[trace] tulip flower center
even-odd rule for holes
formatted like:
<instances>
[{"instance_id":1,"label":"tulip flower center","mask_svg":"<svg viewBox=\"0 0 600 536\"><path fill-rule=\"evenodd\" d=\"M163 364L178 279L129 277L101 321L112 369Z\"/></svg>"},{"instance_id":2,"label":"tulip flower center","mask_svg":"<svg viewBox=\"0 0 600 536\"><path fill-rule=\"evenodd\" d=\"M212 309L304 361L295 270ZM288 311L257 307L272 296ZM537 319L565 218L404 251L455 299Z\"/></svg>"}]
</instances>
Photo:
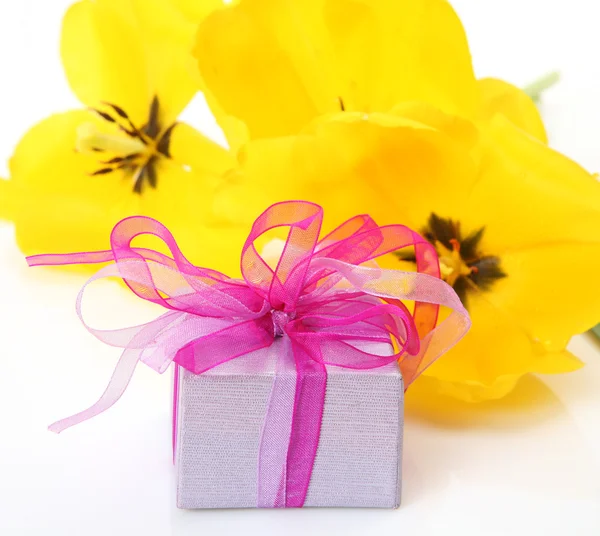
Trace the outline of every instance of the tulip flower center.
<instances>
[{"instance_id":1,"label":"tulip flower center","mask_svg":"<svg viewBox=\"0 0 600 536\"><path fill-rule=\"evenodd\" d=\"M460 222L447 218L442 218L432 212L427 224L422 231L423 236L434 245L439 257L441 277L451 285L465 304L470 291L481 290L485 291L490 289L497 280L507 276L500 267L500 257L483 253L480 249L480 243L484 233L483 227L463 237L460 226ZM401 251L396 254L402 260L414 260L414 254L408 255Z\"/></svg>"},{"instance_id":2,"label":"tulip flower center","mask_svg":"<svg viewBox=\"0 0 600 536\"><path fill-rule=\"evenodd\" d=\"M450 239L452 249L448 249L441 241L436 240L434 244L439 256L440 269L442 278L452 286L454 286L459 277L468 277L476 268L467 264L460 254L460 242L455 239Z\"/></svg>"},{"instance_id":3,"label":"tulip flower center","mask_svg":"<svg viewBox=\"0 0 600 536\"><path fill-rule=\"evenodd\" d=\"M119 106L109 103L104 103L106 110L91 110L114 127L112 132L101 131L94 123L83 123L77 130L76 149L81 152L89 152L102 153L108 157L99 160L99 168L92 172L91 176L104 175L119 171L132 180L134 193L141 194L146 181L153 189L157 187L157 163L162 158L170 158L169 148L172 132L176 122L163 129L159 121L159 100L155 96L151 104L148 119L145 125L139 129L134 123L126 112Z\"/></svg>"}]
</instances>

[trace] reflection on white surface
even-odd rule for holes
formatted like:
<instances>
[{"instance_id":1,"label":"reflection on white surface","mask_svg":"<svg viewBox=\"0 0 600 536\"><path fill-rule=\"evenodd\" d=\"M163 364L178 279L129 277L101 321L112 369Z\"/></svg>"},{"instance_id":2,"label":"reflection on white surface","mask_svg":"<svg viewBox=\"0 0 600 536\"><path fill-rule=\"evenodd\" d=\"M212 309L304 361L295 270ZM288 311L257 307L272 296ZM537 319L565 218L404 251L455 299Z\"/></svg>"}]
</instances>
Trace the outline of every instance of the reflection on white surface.
<instances>
[{"instance_id":1,"label":"reflection on white surface","mask_svg":"<svg viewBox=\"0 0 600 536\"><path fill-rule=\"evenodd\" d=\"M599 480L600 468L598 418L592 414L584 426L596 429L592 437L572 414L580 407L599 407L597 384L600 377L600 367L593 363L584 373L580 371L571 378L555 378L558 386L555 393L538 379L530 377L523 380L512 395L501 401L473 406L449 400L445 415L437 412L434 418L422 409L423 400L414 400L409 405L406 429L404 505L429 503L433 513L427 516L435 529L432 517L438 519L440 529L449 518L463 526L467 534L476 534L476 526L486 526L499 534L517 533L546 534L554 534L569 528L588 531L573 534L593 534L599 522L600 488ZM572 344L574 353L593 356L598 352L591 343L582 338Z\"/></svg>"}]
</instances>

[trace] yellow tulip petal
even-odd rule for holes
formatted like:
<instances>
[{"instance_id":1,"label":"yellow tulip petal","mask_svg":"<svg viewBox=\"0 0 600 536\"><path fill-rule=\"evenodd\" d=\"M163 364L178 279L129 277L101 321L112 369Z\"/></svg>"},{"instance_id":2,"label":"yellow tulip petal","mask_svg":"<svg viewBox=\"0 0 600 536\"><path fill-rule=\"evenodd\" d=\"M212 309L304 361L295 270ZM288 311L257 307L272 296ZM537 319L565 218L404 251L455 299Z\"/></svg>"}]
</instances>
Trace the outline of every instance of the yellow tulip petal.
<instances>
[{"instance_id":1,"label":"yellow tulip petal","mask_svg":"<svg viewBox=\"0 0 600 536\"><path fill-rule=\"evenodd\" d=\"M492 142L498 150L497 155L505 157L511 164L518 162L533 174L545 176L545 181L553 186L563 188L570 192L569 199L577 199L581 197L591 196L588 202L591 206L596 204L598 193L598 181L578 164L559 152L548 148L546 145L526 135L503 117L497 116L490 125L490 146ZM514 167L509 169L514 171Z\"/></svg>"},{"instance_id":2,"label":"yellow tulip petal","mask_svg":"<svg viewBox=\"0 0 600 536\"><path fill-rule=\"evenodd\" d=\"M195 27L171 3L158 0L83 0L71 6L64 17L61 38L61 54L67 78L73 91L83 103L96 107L104 100L122 107L140 128L147 119L150 105L154 95L159 98L162 123L169 125L198 90L187 60Z\"/></svg>"},{"instance_id":3,"label":"yellow tulip petal","mask_svg":"<svg viewBox=\"0 0 600 536\"><path fill-rule=\"evenodd\" d=\"M109 240L110 233L114 225L125 216L138 211L127 210L119 213L107 204L102 203L90 196L83 198L82 196L70 197L59 194L47 194L43 195L28 193L12 200L20 205L19 213L13 217L18 246L25 255L56 252L61 253L107 249L110 245Z\"/></svg>"},{"instance_id":4,"label":"yellow tulip petal","mask_svg":"<svg viewBox=\"0 0 600 536\"><path fill-rule=\"evenodd\" d=\"M384 0L377 2L349 0L326 0L325 5L325 18L341 79L346 82L341 95L350 110L370 111L387 111L400 101L425 101L449 113L468 116L473 114L475 83L467 41L460 21L450 4L442 0Z\"/></svg>"},{"instance_id":5,"label":"yellow tulip petal","mask_svg":"<svg viewBox=\"0 0 600 536\"><path fill-rule=\"evenodd\" d=\"M475 186L462 183L448 184L446 188L459 187L467 201L468 209L458 215L464 230L475 230L485 226L482 247L489 254L500 255L504 252L547 244L569 242L584 243L588 242L595 243L600 239L600 182L575 163L528 135L498 114L491 124L486 142L486 156L482 166L479 180Z\"/></svg>"},{"instance_id":6,"label":"yellow tulip petal","mask_svg":"<svg viewBox=\"0 0 600 536\"><path fill-rule=\"evenodd\" d=\"M595 325L600 317L600 279L598 271L600 267L600 239L596 244L558 243L517 251L506 252L501 258L502 268L509 275L495 283L491 297L496 305L509 312L520 325L526 329L532 340L537 342L541 351L559 351L564 347L572 335L586 331Z\"/></svg>"},{"instance_id":7,"label":"yellow tulip petal","mask_svg":"<svg viewBox=\"0 0 600 536\"><path fill-rule=\"evenodd\" d=\"M175 8L183 17L193 25L193 30L191 38L192 44L186 44L185 51L175 52L181 60L181 67L184 67L193 84L203 95L213 115L224 134L231 152L235 155L243 144L247 142L249 137L246 125L239 119L224 112L210 90L206 85L199 72L195 58L191 55L194 39L198 25L212 12L224 7L224 0L168 0L169 4ZM177 80L172 87L177 88ZM189 31L186 35L186 40L189 36Z\"/></svg>"},{"instance_id":8,"label":"yellow tulip petal","mask_svg":"<svg viewBox=\"0 0 600 536\"><path fill-rule=\"evenodd\" d=\"M180 225L173 228L182 230L176 236L184 254L196 265L216 270L234 278L241 278L240 264L241 260L241 251L249 232L248 227L238 226L228 226L216 227L212 225L192 225L188 227Z\"/></svg>"},{"instance_id":9,"label":"yellow tulip petal","mask_svg":"<svg viewBox=\"0 0 600 536\"><path fill-rule=\"evenodd\" d=\"M470 151L474 150L479 140L479 133L477 128L471 121L444 112L429 103L417 101L406 101L396 105L391 109L390 114L413 120L422 124L429 126L446 134L455 141L464 144L465 150Z\"/></svg>"},{"instance_id":10,"label":"yellow tulip petal","mask_svg":"<svg viewBox=\"0 0 600 536\"><path fill-rule=\"evenodd\" d=\"M442 0L425 0L421 2L390 0L372 3L349 0L309 0L299 3L270 0L243 0L237 5L212 13L199 25L195 53L202 78L224 114L238 117L247 124L251 138L283 136L296 133L317 115L342 110L367 112L387 111L400 100L425 100L447 112L471 116L474 111L475 84L466 40L460 22L448 4Z\"/></svg>"},{"instance_id":11,"label":"yellow tulip petal","mask_svg":"<svg viewBox=\"0 0 600 536\"><path fill-rule=\"evenodd\" d=\"M480 101L478 113L479 120L488 124L497 114L501 114L515 125L544 143L547 143L547 137L544 125L537 107L530 97L522 90L504 81L492 78L485 78L477 81L480 97Z\"/></svg>"},{"instance_id":12,"label":"yellow tulip petal","mask_svg":"<svg viewBox=\"0 0 600 536\"><path fill-rule=\"evenodd\" d=\"M324 161L318 147L314 146L312 138L308 136L299 136L268 139L251 142L245 146L240 154L241 169L234 170L221 187L217 189L214 201L214 212L222 215L225 219L248 227L264 209L275 202L292 199L323 199L322 195L315 195L312 175L297 169L298 176L294 170L294 164L299 163L296 155L314 150L311 156L316 165ZM297 179L302 173L302 180Z\"/></svg>"},{"instance_id":13,"label":"yellow tulip petal","mask_svg":"<svg viewBox=\"0 0 600 536\"><path fill-rule=\"evenodd\" d=\"M56 192L67 195L89 195L102 200L114 200L116 190L130 191L130 184L122 185L120 178L115 175L105 175L101 177L91 177L90 174L99 167L99 161L103 158L100 153L82 153L76 151L78 127L84 124L94 124L100 128L104 126L102 121L98 120L95 115L85 110L75 110L50 116L32 127L19 142L9 162L10 180L14 187L44 193Z\"/></svg>"},{"instance_id":14,"label":"yellow tulip petal","mask_svg":"<svg viewBox=\"0 0 600 536\"><path fill-rule=\"evenodd\" d=\"M473 323L471 330L460 343L426 370L424 376L436 379L436 392L469 402L475 402L503 397L513 389L521 376L532 372L546 374L571 372L584 366L581 361L564 348L571 334L575 332L574 324L578 320L570 320L570 316L552 303L547 285L540 294L541 284L533 289L524 289L524 279L532 283L535 279L527 266L522 266L522 272L515 272L520 281L504 279L496 283L492 292L475 292L468 295L468 307ZM600 300L597 291L583 307L598 312ZM554 342L537 339L532 332L537 328L540 333L553 333ZM516 311L507 306L505 295L514 297L515 303L523 308ZM536 301L537 306L532 306L532 293L539 295L545 293L544 299ZM555 318L562 319L561 332L552 332L559 323ZM531 277L523 277L523 272Z\"/></svg>"},{"instance_id":15,"label":"yellow tulip petal","mask_svg":"<svg viewBox=\"0 0 600 536\"><path fill-rule=\"evenodd\" d=\"M12 207L10 201L11 197L11 193L12 183L8 180L0 177L0 219L7 220L13 218L13 212Z\"/></svg>"},{"instance_id":16,"label":"yellow tulip petal","mask_svg":"<svg viewBox=\"0 0 600 536\"><path fill-rule=\"evenodd\" d=\"M193 171L204 175L207 180L210 178L214 179L213 187L222 180L220 176L227 171L235 167L237 163L233 153L211 140L189 125L184 123L178 123L172 133L169 151L174 161L189 167Z\"/></svg>"},{"instance_id":17,"label":"yellow tulip petal","mask_svg":"<svg viewBox=\"0 0 600 536\"><path fill-rule=\"evenodd\" d=\"M127 110L131 117L140 123L146 119L151 98L148 87L148 76L143 45L134 29L134 17L129 13L121 15L114 9L112 3L84 0L72 5L64 15L61 38L61 54L68 82L74 92L82 102L90 106L98 106L101 101L112 102ZM131 3L127 1L122 4L124 10L131 7Z\"/></svg>"},{"instance_id":18,"label":"yellow tulip petal","mask_svg":"<svg viewBox=\"0 0 600 536\"><path fill-rule=\"evenodd\" d=\"M224 6L225 2L222 0L168 0L170 4L177 8L187 19L196 24L198 24L208 16L212 12Z\"/></svg>"},{"instance_id":19,"label":"yellow tulip petal","mask_svg":"<svg viewBox=\"0 0 600 536\"><path fill-rule=\"evenodd\" d=\"M197 84L193 73L194 65L190 52L193 46L196 24L189 22L168 2L161 0L131 0L138 18L139 38L144 44L146 53L146 66L148 74L149 91L158 97L162 105L162 120L167 125L174 121L198 90ZM113 0L120 5L123 0Z\"/></svg>"},{"instance_id":20,"label":"yellow tulip petal","mask_svg":"<svg viewBox=\"0 0 600 536\"><path fill-rule=\"evenodd\" d=\"M163 158L157 162L156 169L158 180L157 188L147 188L141 196L141 205L143 212L157 218L168 226L179 221L184 221L189 218L189 225L191 226L210 219L210 213L211 201L214 178L211 173L204 173L200 171L194 171L191 167L183 165L175 161Z\"/></svg>"},{"instance_id":21,"label":"yellow tulip petal","mask_svg":"<svg viewBox=\"0 0 600 536\"><path fill-rule=\"evenodd\" d=\"M243 145L249 141L249 133L247 125L240 119L225 112L216 98L205 82L198 69L196 59L191 55L189 56L190 66L190 71L200 92L206 103L214 120L220 128L226 140L229 151L233 156L237 155Z\"/></svg>"},{"instance_id":22,"label":"yellow tulip petal","mask_svg":"<svg viewBox=\"0 0 600 536\"><path fill-rule=\"evenodd\" d=\"M233 156L237 155L243 146L249 141L250 137L247 125L243 121L236 117L225 113L215 97L206 86L203 80L198 75L198 86L202 92L213 116L221 129L226 139L229 151Z\"/></svg>"},{"instance_id":23,"label":"yellow tulip petal","mask_svg":"<svg viewBox=\"0 0 600 536\"><path fill-rule=\"evenodd\" d=\"M381 114L369 115L347 113L317 121L313 131L299 136L255 141L248 144L240 158L242 168L218 194L216 211L235 221L249 223L270 203L287 199L309 199L325 206L326 226L330 228L359 213L369 213L381 224L401 222L418 229L423 225L432 209L447 213L449 207L460 206L463 199L442 186L451 180L474 181L476 174L475 163L461 145L442 132L408 119Z\"/></svg>"},{"instance_id":24,"label":"yellow tulip petal","mask_svg":"<svg viewBox=\"0 0 600 536\"><path fill-rule=\"evenodd\" d=\"M175 237L180 248L189 260L198 265L221 271L233 276L238 276L241 250L249 231L248 227L221 222L212 211L213 190L217 180L213 172L181 165L173 160L161 159L157 166L158 185L156 189L146 189L140 199L140 213L157 219L169 228ZM153 241L142 241L139 245L156 248L160 245ZM188 134L193 135L193 129L189 128ZM161 245L158 250L164 251Z\"/></svg>"},{"instance_id":25,"label":"yellow tulip petal","mask_svg":"<svg viewBox=\"0 0 600 536\"><path fill-rule=\"evenodd\" d=\"M317 140L327 140L331 145L325 148L322 158L330 160L325 170L326 177L334 165L339 166L337 186L332 185L330 194L339 208L353 205L353 214L368 212L381 224L403 223L420 231L432 211L447 212L450 207L460 207L463 202L461 196L444 185L458 179L466 184L475 180L476 168L474 161L462 142L454 140L444 132L402 117L395 117L385 114L371 114L367 117L345 113L341 118L320 124L316 131ZM313 173L318 177L321 172L317 169Z\"/></svg>"},{"instance_id":26,"label":"yellow tulip petal","mask_svg":"<svg viewBox=\"0 0 600 536\"><path fill-rule=\"evenodd\" d=\"M532 369L532 372L543 374L554 374L572 372L580 369L584 366L583 362L569 351L565 349L558 352L545 353L536 359Z\"/></svg>"},{"instance_id":27,"label":"yellow tulip petal","mask_svg":"<svg viewBox=\"0 0 600 536\"><path fill-rule=\"evenodd\" d=\"M295 25L291 13L297 5L269 0L261 0L256 2L241 1L238 5L212 13L200 24L194 54L197 59L202 78L226 114L238 117L245 122L252 138L276 136L295 133L319 112L289 54L300 41L302 29Z\"/></svg>"},{"instance_id":28,"label":"yellow tulip petal","mask_svg":"<svg viewBox=\"0 0 600 536\"><path fill-rule=\"evenodd\" d=\"M442 390L444 394L448 394L467 401L475 401L503 396L513 388L518 378L532 369L535 358L531 350L531 344L527 335L504 311L500 310L488 301L484 295L477 293L469 295L468 307L473 323L471 329L459 343L424 372L426 376L433 377L443 383Z\"/></svg>"},{"instance_id":29,"label":"yellow tulip petal","mask_svg":"<svg viewBox=\"0 0 600 536\"><path fill-rule=\"evenodd\" d=\"M77 127L83 122L93 121L94 117L87 111L74 111L51 116L34 126L20 141L9 163L10 177L3 200L8 213L15 224L18 243L25 254L59 251L60 252L107 248L110 229L121 218L136 212L138 197L131 194L131 184L115 174L92 177L90 173L98 168L98 156L82 154L75 151Z\"/></svg>"}]
</instances>

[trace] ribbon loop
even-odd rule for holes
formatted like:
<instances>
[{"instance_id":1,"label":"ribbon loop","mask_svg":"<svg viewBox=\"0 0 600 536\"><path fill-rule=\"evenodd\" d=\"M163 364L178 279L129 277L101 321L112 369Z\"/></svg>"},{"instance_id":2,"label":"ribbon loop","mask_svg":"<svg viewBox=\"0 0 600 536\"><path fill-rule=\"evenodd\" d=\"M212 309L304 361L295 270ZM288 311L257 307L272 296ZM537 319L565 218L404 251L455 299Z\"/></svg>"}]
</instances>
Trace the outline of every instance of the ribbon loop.
<instances>
[{"instance_id":1,"label":"ribbon loop","mask_svg":"<svg viewBox=\"0 0 600 536\"><path fill-rule=\"evenodd\" d=\"M268 299L274 309L289 311L294 309L303 287L306 273L309 267L311 258L317 243L323 218L323 211L320 206L306 202L299 203L291 201L274 204L259 216L253 225L242 251L241 270L246 283L258 293ZM288 236L282 253L275 270L272 270L256 249L255 242L266 233L280 227L289 227Z\"/></svg>"}]
</instances>

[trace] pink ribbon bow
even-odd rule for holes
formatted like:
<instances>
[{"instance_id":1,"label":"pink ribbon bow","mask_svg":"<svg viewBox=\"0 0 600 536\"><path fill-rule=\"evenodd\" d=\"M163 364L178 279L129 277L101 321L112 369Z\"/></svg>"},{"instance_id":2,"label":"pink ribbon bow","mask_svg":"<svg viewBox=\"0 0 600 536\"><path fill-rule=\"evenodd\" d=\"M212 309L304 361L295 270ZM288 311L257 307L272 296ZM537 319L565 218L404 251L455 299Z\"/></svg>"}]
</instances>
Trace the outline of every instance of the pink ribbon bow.
<instances>
[{"instance_id":1,"label":"pink ribbon bow","mask_svg":"<svg viewBox=\"0 0 600 536\"><path fill-rule=\"evenodd\" d=\"M221 364L270 345L279 337L285 337L291 351L288 357L295 370L295 384L283 380L284 375L276 373L261 437L258 482L258 506L296 507L304 504L319 440L327 377L326 365L358 369L374 369L398 359L406 387L437 358L455 344L469 330L470 318L452 288L441 280L435 248L412 229L399 225L378 226L368 215L351 218L319 241L324 210L319 206L302 200L276 203L257 218L242 249L241 264L242 280L232 279L216 271L192 265L181 253L171 233L159 221L139 216L124 219L114 227L110 240L112 250L28 257L29 266L112 262L87 281L118 275L138 297L163 306L169 311L149 323L118 330L97 330L86 325L87 329L103 342L125 349L104 394L91 408L50 425L52 431L59 432L105 411L121 397L139 360L162 374L172 361L198 375ZM274 271L255 249L256 239L277 227L289 227L287 241ZM414 248L417 272L381 269L371 260L406 247ZM173 257L149 249L132 247L131 241L140 234L152 234L163 240ZM364 342L391 342L395 351L390 355L370 354ZM452 310L436 327L440 304ZM402 300L415 302L412 315ZM76 305L80 316L83 287ZM287 413L279 410L287 405L292 409Z\"/></svg>"}]
</instances>

